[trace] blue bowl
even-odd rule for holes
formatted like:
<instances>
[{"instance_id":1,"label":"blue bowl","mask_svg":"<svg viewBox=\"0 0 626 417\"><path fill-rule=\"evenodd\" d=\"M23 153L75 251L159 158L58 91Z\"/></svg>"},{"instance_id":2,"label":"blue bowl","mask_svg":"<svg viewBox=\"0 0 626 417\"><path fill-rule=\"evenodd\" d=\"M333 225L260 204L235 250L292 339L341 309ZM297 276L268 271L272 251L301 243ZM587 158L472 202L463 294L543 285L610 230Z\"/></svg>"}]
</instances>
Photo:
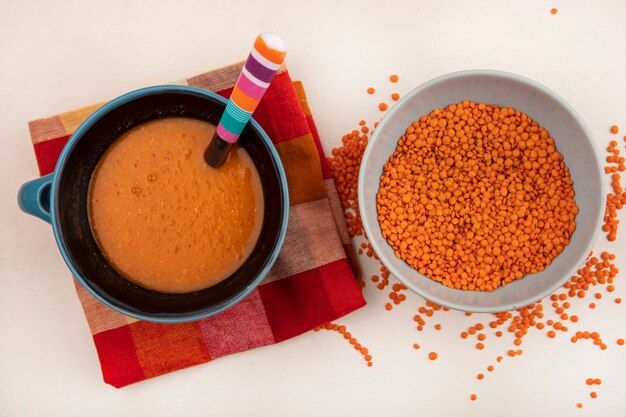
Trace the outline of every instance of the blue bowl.
<instances>
[{"instance_id":1,"label":"blue bowl","mask_svg":"<svg viewBox=\"0 0 626 417\"><path fill-rule=\"evenodd\" d=\"M124 132L144 122L165 117L189 117L203 120L217 125L227 101L219 95L194 87L165 85L150 87L134 91L117 98L100 108L81 124L63 149L53 173L24 184L19 191L18 202L22 210L51 223L58 247L69 269L84 288L102 303L123 314L142 320L165 323L187 322L211 316L232 306L249 294L265 277L276 260L284 241L288 221L289 199L285 173L274 145L258 123L252 120L242 133L239 142L252 158L261 178L265 203L264 217L259 239L251 255L239 269L228 278L214 286L200 291L182 294L169 294L152 291L139 286L124 278L109 264L95 241L89 222L88 205L89 185L93 172L107 148Z\"/></svg>"}]
</instances>

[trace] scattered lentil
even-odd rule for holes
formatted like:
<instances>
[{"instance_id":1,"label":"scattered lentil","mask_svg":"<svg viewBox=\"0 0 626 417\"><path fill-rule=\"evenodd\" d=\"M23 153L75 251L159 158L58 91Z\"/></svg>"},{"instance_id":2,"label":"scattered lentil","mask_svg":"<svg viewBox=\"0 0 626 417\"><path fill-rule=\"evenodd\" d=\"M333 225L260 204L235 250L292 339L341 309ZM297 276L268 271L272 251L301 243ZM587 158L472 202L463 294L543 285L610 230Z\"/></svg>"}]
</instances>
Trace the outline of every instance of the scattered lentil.
<instances>
[{"instance_id":1,"label":"scattered lentil","mask_svg":"<svg viewBox=\"0 0 626 417\"><path fill-rule=\"evenodd\" d=\"M611 192L607 193L606 206L602 230L607 233L607 240L614 241L617 236L617 231L619 222L617 212L623 208L626 203L626 194L621 185L621 177L620 173L626 170L625 158L620 155L620 151L617 147L617 141L611 141L607 149L610 155L606 159L608 164L604 169L606 174L611 174Z\"/></svg>"},{"instance_id":2,"label":"scattered lentil","mask_svg":"<svg viewBox=\"0 0 626 417\"><path fill-rule=\"evenodd\" d=\"M368 142L368 138L366 134L361 134L356 129L342 137L342 146L332 150L332 156L327 158L327 161L334 180L337 191L344 213L350 237L359 236L363 236L363 229L358 207L358 179L359 169L364 150Z\"/></svg>"},{"instance_id":3,"label":"scattered lentil","mask_svg":"<svg viewBox=\"0 0 626 417\"><path fill-rule=\"evenodd\" d=\"M368 349L364 347L349 333L344 325L340 325L333 323L328 323L315 327L313 330L317 332L324 330L335 331L342 335L343 335L344 339L348 340L351 345L362 355L368 366L373 366L371 361L372 357L369 353Z\"/></svg>"}]
</instances>

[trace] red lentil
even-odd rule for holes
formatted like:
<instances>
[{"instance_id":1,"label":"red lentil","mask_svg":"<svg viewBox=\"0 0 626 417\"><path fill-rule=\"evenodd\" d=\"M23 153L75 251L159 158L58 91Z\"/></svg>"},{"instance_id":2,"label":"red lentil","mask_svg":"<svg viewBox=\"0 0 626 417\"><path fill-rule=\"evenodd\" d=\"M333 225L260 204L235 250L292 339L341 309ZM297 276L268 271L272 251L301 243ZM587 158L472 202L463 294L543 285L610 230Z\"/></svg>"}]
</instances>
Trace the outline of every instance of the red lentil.
<instances>
[{"instance_id":1,"label":"red lentil","mask_svg":"<svg viewBox=\"0 0 626 417\"><path fill-rule=\"evenodd\" d=\"M623 208L626 203L626 194L621 185L621 175L618 173L626 171L625 158L620 156L620 152L617 148L617 142L612 140L606 150L610 153L607 159L608 164L605 168L605 173L611 174L611 183L612 192L607 193L606 208L604 218L604 223L602 227L603 231L607 233L607 240L614 241L617 236L617 232L619 221L617 218L617 212ZM615 134L618 130L616 125L611 128L612 133L615 127Z\"/></svg>"},{"instance_id":2,"label":"red lentil","mask_svg":"<svg viewBox=\"0 0 626 417\"><path fill-rule=\"evenodd\" d=\"M466 101L435 110L412 123L400 139L394 153L385 164L377 196L378 218L383 236L395 251L395 255L424 275L454 289L489 291L535 272L543 270L566 246L575 227L574 219L578 211L568 169L548 132L526 115L514 109ZM544 227L536 227L541 223L550 224L551 236L546 235ZM512 174L498 177L497 172L505 169ZM528 179L536 179L540 185L531 186ZM536 194L530 200L526 194L531 191ZM488 136L498 140L482 140Z\"/></svg>"},{"instance_id":3,"label":"red lentil","mask_svg":"<svg viewBox=\"0 0 626 417\"><path fill-rule=\"evenodd\" d=\"M328 164L334 180L340 202L344 211L350 237L359 236L363 236L363 231L362 224L358 208L358 196L357 196L359 168L363 154L368 142L368 138L366 134L361 134L356 130L353 131L343 136L342 141L343 146L332 149L332 156L327 159Z\"/></svg>"},{"instance_id":4,"label":"red lentil","mask_svg":"<svg viewBox=\"0 0 626 417\"><path fill-rule=\"evenodd\" d=\"M364 347L358 342L356 338L352 337L351 333L347 332L346 327L342 325L340 325L333 323L328 323L315 327L313 330L317 332L324 330L335 331L342 335L343 335L344 339L348 340L351 345L363 356L368 366L373 366L371 361L372 357L369 353L368 349Z\"/></svg>"}]
</instances>

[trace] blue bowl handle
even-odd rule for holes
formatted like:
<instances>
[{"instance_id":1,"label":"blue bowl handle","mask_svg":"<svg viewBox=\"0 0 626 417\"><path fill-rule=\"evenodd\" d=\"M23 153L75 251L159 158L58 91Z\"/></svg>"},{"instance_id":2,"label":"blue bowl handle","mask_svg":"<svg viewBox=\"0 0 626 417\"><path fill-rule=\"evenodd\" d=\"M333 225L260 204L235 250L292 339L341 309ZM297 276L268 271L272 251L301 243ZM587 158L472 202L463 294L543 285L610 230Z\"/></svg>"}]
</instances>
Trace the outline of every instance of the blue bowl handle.
<instances>
[{"instance_id":1,"label":"blue bowl handle","mask_svg":"<svg viewBox=\"0 0 626 417\"><path fill-rule=\"evenodd\" d=\"M47 175L23 184L18 193L18 204L22 211L37 217L51 224L50 204L51 202L51 196L50 191L54 173Z\"/></svg>"}]
</instances>

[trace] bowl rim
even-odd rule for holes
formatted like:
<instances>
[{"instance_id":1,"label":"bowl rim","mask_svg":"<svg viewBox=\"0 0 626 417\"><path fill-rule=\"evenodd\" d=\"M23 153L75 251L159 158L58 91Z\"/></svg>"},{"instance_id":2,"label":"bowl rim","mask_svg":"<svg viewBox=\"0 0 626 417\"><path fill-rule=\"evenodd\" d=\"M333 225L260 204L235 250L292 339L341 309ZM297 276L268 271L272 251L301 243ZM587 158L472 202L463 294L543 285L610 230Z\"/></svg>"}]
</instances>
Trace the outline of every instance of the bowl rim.
<instances>
[{"instance_id":1,"label":"bowl rim","mask_svg":"<svg viewBox=\"0 0 626 417\"><path fill-rule=\"evenodd\" d=\"M90 287L76 268L70 258L60 228L58 218L58 209L59 200L56 195L60 183L61 173L65 167L70 154L84 134L100 119L114 109L142 97L170 93L192 94L205 97L226 106L227 99L213 92L195 87L182 85L157 85L142 88L128 92L111 100L96 110L81 123L64 146L55 166L50 193L52 200L50 206L51 223L56 243L66 264L75 278L95 299L114 310L129 317L145 321L161 323L179 323L195 321L214 315L227 309L236 304L252 292L261 282L269 272L276 260L284 243L289 219L289 195L286 175L282 162L272 141L264 130L255 119L251 118L250 123L253 129L266 144L277 171L280 184L279 188L282 192L282 209L283 217L273 249L263 266L254 277L241 291L218 303L204 308L195 312L174 314L142 313L131 311L103 297Z\"/></svg>"},{"instance_id":2,"label":"bowl rim","mask_svg":"<svg viewBox=\"0 0 626 417\"><path fill-rule=\"evenodd\" d=\"M559 289L580 267L584 259L580 259L575 265L571 266L562 277L543 291L518 302L491 307L474 307L446 301L435 295L430 294L414 284L399 271L383 252L381 244L389 244L370 226L371 222L378 222L377 218L369 219L364 209L365 205L364 196L364 183L366 172L366 168L373 150L373 146L382 132L394 117L397 112L413 97L421 93L434 85L454 79L472 76L487 76L515 81L527 85L544 93L552 98L572 116L581 126L587 140L590 144L599 167L602 167L602 160L597 142L593 139L593 135L580 115L574 110L572 106L556 93L538 82L516 74L504 71L488 69L470 69L445 74L434 78L416 87L399 100L388 112L380 122L369 141L362 158L358 179L358 203L364 231L375 252L384 266L400 281L415 293L428 300L449 308L465 312L486 313L493 313L513 310L526 306L542 299ZM594 233L589 240L583 253L587 254L591 252L597 240L602 224L601 214L596 220ZM601 198L597 203L599 207L599 212L603 213L606 202L606 181L604 173L600 171Z\"/></svg>"}]
</instances>

